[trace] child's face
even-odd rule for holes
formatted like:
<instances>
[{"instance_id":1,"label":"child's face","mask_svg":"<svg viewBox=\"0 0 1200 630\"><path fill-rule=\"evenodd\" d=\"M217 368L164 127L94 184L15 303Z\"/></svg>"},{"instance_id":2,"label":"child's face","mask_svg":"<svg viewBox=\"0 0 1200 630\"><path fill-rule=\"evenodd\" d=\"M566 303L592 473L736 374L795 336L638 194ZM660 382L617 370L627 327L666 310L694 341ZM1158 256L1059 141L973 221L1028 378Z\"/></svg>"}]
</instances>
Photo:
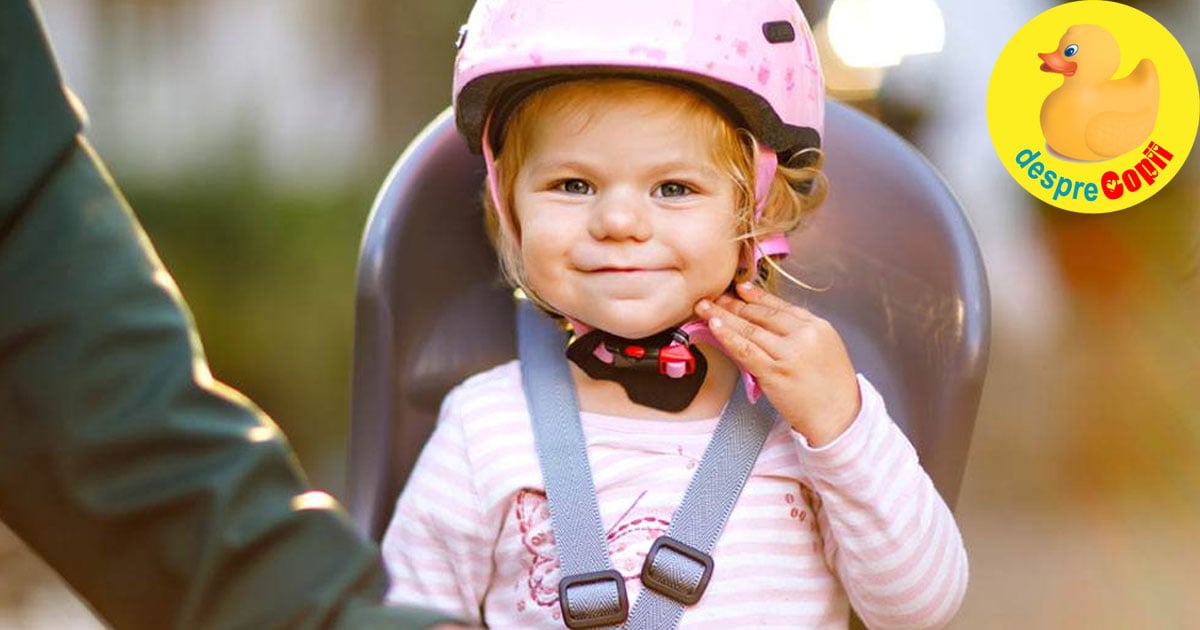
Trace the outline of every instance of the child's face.
<instances>
[{"instance_id":1,"label":"child's face","mask_svg":"<svg viewBox=\"0 0 1200 630\"><path fill-rule=\"evenodd\" d=\"M657 92L636 99L599 95L581 108L553 108L538 118L530 132L528 152L514 183L515 214L519 223L521 256L530 288L561 313L611 333L630 338L643 337L690 320L697 300L723 293L736 272L739 249L735 237L736 184L714 164L707 138L670 97L669 87Z\"/></svg>"}]
</instances>

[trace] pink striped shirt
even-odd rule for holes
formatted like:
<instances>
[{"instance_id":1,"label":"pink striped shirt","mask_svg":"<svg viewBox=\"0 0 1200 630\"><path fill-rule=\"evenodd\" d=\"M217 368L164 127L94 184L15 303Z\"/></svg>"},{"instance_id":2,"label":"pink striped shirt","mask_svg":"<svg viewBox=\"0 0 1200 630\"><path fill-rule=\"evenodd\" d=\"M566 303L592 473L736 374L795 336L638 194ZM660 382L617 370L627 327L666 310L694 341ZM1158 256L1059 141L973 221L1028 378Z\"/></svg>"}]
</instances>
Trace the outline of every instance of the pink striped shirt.
<instances>
[{"instance_id":1,"label":"pink striped shirt","mask_svg":"<svg viewBox=\"0 0 1200 630\"><path fill-rule=\"evenodd\" d=\"M859 375L863 410L836 441L814 450L783 421L777 420L713 553L715 569L704 599L684 612L680 628L846 628L851 605L871 628L934 628L946 624L959 607L967 585L967 558L954 518L918 462L914 449L890 418L874 386ZM388 601L431 606L492 628L562 628L557 593L559 567L518 364L516 360L470 378L446 396L437 426L401 496L382 545L392 582ZM631 606L641 588L639 574L652 540L664 533L718 420L638 420L585 412L581 416L613 566L625 576Z\"/></svg>"}]
</instances>

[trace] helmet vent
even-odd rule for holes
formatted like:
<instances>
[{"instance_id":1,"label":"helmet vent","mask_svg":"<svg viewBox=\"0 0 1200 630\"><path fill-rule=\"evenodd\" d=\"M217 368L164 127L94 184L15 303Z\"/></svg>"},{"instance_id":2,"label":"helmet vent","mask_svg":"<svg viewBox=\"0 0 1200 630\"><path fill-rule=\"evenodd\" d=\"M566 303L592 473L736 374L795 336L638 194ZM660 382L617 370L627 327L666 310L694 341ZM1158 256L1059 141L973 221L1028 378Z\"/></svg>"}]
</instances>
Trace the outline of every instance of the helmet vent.
<instances>
[{"instance_id":1,"label":"helmet vent","mask_svg":"<svg viewBox=\"0 0 1200 630\"><path fill-rule=\"evenodd\" d=\"M791 22L787 21L774 21L764 23L762 27L763 33L768 42L774 44L792 42L796 40L796 32Z\"/></svg>"}]
</instances>

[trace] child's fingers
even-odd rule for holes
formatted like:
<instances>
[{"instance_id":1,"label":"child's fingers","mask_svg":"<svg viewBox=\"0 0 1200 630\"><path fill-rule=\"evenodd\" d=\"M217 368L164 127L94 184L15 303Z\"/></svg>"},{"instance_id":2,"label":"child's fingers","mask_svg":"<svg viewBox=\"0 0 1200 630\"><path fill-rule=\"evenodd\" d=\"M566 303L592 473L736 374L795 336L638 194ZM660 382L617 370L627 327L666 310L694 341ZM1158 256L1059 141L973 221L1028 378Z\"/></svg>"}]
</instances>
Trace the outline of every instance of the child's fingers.
<instances>
[{"instance_id":1,"label":"child's fingers","mask_svg":"<svg viewBox=\"0 0 1200 630\"><path fill-rule=\"evenodd\" d=\"M766 370L774 361L763 348L744 336L727 323L722 317L715 317L709 320L709 327L715 337L721 344L723 348L735 361L753 374L758 375L764 374Z\"/></svg>"},{"instance_id":2,"label":"child's fingers","mask_svg":"<svg viewBox=\"0 0 1200 630\"><path fill-rule=\"evenodd\" d=\"M717 300L720 305L736 314L781 336L787 336L799 327L810 322L815 317L810 312L749 283L738 284L737 290L738 296L724 294Z\"/></svg>"},{"instance_id":3,"label":"child's fingers","mask_svg":"<svg viewBox=\"0 0 1200 630\"><path fill-rule=\"evenodd\" d=\"M793 317L802 321L815 317L811 312L804 308L793 304L752 283L744 282L737 285L736 289L739 296L749 304L757 305L775 312Z\"/></svg>"},{"instance_id":4,"label":"child's fingers","mask_svg":"<svg viewBox=\"0 0 1200 630\"><path fill-rule=\"evenodd\" d=\"M728 349L737 350L744 344L750 347L740 348L740 352L748 359L767 362L772 362L778 359L773 349L781 346L782 338L770 331L753 323L722 307L707 300L702 300L696 311L709 322L710 328L719 341ZM718 332L717 328L724 328L724 331ZM742 356L734 356L742 361Z\"/></svg>"},{"instance_id":5,"label":"child's fingers","mask_svg":"<svg viewBox=\"0 0 1200 630\"><path fill-rule=\"evenodd\" d=\"M722 295L715 301L718 305L736 315L777 335L785 336L797 325L799 320L790 314L777 308L758 303L750 303L729 295Z\"/></svg>"}]
</instances>

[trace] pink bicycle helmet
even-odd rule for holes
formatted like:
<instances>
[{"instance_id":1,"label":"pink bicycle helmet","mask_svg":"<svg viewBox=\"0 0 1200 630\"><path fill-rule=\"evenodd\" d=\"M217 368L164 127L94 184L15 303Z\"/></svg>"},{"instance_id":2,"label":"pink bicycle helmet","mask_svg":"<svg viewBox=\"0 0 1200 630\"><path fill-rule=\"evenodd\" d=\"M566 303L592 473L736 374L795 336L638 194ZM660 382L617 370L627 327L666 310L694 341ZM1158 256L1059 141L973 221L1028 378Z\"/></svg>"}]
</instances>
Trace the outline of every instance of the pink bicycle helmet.
<instances>
[{"instance_id":1,"label":"pink bicycle helmet","mask_svg":"<svg viewBox=\"0 0 1200 630\"><path fill-rule=\"evenodd\" d=\"M811 30L796 0L478 0L461 32L454 74L453 94L457 125L472 151L482 152L482 132L489 118L499 124L489 126L489 145L493 147L508 110L529 93L549 83L584 76L641 76L682 82L707 94L784 161L797 152L820 145L824 116L823 80Z\"/></svg>"}]
</instances>

